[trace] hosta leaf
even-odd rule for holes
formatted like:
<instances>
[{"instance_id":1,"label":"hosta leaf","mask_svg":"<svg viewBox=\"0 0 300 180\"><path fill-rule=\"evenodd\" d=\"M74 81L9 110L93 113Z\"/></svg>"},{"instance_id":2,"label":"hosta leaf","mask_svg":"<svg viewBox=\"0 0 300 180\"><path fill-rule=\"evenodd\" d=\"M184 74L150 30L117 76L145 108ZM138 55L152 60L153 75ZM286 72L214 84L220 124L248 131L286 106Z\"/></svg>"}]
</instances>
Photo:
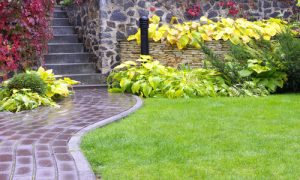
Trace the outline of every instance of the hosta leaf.
<instances>
[{"instance_id":1,"label":"hosta leaf","mask_svg":"<svg viewBox=\"0 0 300 180\"><path fill-rule=\"evenodd\" d=\"M264 35L263 38L264 40L268 40L268 42L271 38L272 37L268 35Z\"/></svg>"},{"instance_id":2,"label":"hosta leaf","mask_svg":"<svg viewBox=\"0 0 300 180\"><path fill-rule=\"evenodd\" d=\"M127 75L130 81L131 80L132 80L135 75L135 71L129 71L128 70Z\"/></svg>"},{"instance_id":3,"label":"hosta leaf","mask_svg":"<svg viewBox=\"0 0 300 180\"><path fill-rule=\"evenodd\" d=\"M254 71L259 74L263 72L266 72L270 70L271 69L265 66L262 66L258 64L249 64L248 67Z\"/></svg>"},{"instance_id":4,"label":"hosta leaf","mask_svg":"<svg viewBox=\"0 0 300 180\"><path fill-rule=\"evenodd\" d=\"M131 35L126 39L129 41L136 40L136 35Z\"/></svg>"},{"instance_id":5,"label":"hosta leaf","mask_svg":"<svg viewBox=\"0 0 300 180\"><path fill-rule=\"evenodd\" d=\"M240 39L238 37L234 36L233 35L230 39L231 42L236 45L241 43Z\"/></svg>"},{"instance_id":6,"label":"hosta leaf","mask_svg":"<svg viewBox=\"0 0 300 180\"><path fill-rule=\"evenodd\" d=\"M242 70L238 72L241 78L242 77L247 77L251 75L252 73L252 71L245 69L243 70Z\"/></svg>"},{"instance_id":7,"label":"hosta leaf","mask_svg":"<svg viewBox=\"0 0 300 180\"><path fill-rule=\"evenodd\" d=\"M158 24L160 21L160 17L156 15L154 15L150 18L149 19L150 24L151 23Z\"/></svg>"},{"instance_id":8,"label":"hosta leaf","mask_svg":"<svg viewBox=\"0 0 300 180\"><path fill-rule=\"evenodd\" d=\"M110 88L108 91L111 93L120 93L124 91L120 88Z\"/></svg>"},{"instance_id":9,"label":"hosta leaf","mask_svg":"<svg viewBox=\"0 0 300 180\"><path fill-rule=\"evenodd\" d=\"M158 31L154 33L153 40L156 42L160 41L162 39L163 35L163 33L159 31Z\"/></svg>"},{"instance_id":10,"label":"hosta leaf","mask_svg":"<svg viewBox=\"0 0 300 180\"><path fill-rule=\"evenodd\" d=\"M214 37L215 40L219 40L222 39L222 38L224 34L224 33L225 32L221 31L217 33Z\"/></svg>"},{"instance_id":11,"label":"hosta leaf","mask_svg":"<svg viewBox=\"0 0 300 180\"><path fill-rule=\"evenodd\" d=\"M132 61L125 61L124 63L125 65L129 65L136 66L137 65L136 62Z\"/></svg>"},{"instance_id":12,"label":"hosta leaf","mask_svg":"<svg viewBox=\"0 0 300 180\"><path fill-rule=\"evenodd\" d=\"M180 36L182 37L178 40L177 45L178 49L180 49L180 50L186 47L189 42L189 39L187 35L182 35L184 36Z\"/></svg>"},{"instance_id":13,"label":"hosta leaf","mask_svg":"<svg viewBox=\"0 0 300 180\"><path fill-rule=\"evenodd\" d=\"M149 70L151 70L153 67L153 63L145 63L143 64L142 65L142 66Z\"/></svg>"},{"instance_id":14,"label":"hosta leaf","mask_svg":"<svg viewBox=\"0 0 300 180\"><path fill-rule=\"evenodd\" d=\"M149 97L152 91L152 87L145 83L142 85L142 91L145 97Z\"/></svg>"},{"instance_id":15,"label":"hosta leaf","mask_svg":"<svg viewBox=\"0 0 300 180\"><path fill-rule=\"evenodd\" d=\"M184 94L184 93L183 89L180 89L176 91L174 95L176 95L174 96L178 98L183 96Z\"/></svg>"},{"instance_id":16,"label":"hosta leaf","mask_svg":"<svg viewBox=\"0 0 300 180\"><path fill-rule=\"evenodd\" d=\"M123 78L122 79L120 82L120 85L123 92L131 85L131 81L129 79Z\"/></svg>"},{"instance_id":17,"label":"hosta leaf","mask_svg":"<svg viewBox=\"0 0 300 180\"><path fill-rule=\"evenodd\" d=\"M208 34L202 33L201 34L201 38L205 41L212 41L212 38L207 35Z\"/></svg>"},{"instance_id":18,"label":"hosta leaf","mask_svg":"<svg viewBox=\"0 0 300 180\"><path fill-rule=\"evenodd\" d=\"M157 76L153 77L154 76L150 76L148 79L149 82L153 89L156 89L159 85L161 81L161 78Z\"/></svg>"},{"instance_id":19,"label":"hosta leaf","mask_svg":"<svg viewBox=\"0 0 300 180\"><path fill-rule=\"evenodd\" d=\"M131 88L132 92L133 93L135 94L139 92L141 85L139 81L138 81L134 83L133 84Z\"/></svg>"}]
</instances>

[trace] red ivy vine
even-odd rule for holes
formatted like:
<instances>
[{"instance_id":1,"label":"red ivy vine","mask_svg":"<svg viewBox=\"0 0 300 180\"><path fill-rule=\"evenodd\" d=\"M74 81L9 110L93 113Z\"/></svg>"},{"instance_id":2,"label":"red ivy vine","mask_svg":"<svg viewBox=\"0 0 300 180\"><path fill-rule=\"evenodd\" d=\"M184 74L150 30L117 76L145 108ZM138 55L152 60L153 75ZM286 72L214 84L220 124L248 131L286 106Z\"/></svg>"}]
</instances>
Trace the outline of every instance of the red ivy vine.
<instances>
[{"instance_id":1,"label":"red ivy vine","mask_svg":"<svg viewBox=\"0 0 300 180\"><path fill-rule=\"evenodd\" d=\"M47 44L48 40L52 37L49 21L54 5L54 0L2 0L0 3L0 71L5 72L12 71L18 69L20 66L24 68L28 66L37 59L42 56L43 52L47 49Z\"/></svg>"}]
</instances>

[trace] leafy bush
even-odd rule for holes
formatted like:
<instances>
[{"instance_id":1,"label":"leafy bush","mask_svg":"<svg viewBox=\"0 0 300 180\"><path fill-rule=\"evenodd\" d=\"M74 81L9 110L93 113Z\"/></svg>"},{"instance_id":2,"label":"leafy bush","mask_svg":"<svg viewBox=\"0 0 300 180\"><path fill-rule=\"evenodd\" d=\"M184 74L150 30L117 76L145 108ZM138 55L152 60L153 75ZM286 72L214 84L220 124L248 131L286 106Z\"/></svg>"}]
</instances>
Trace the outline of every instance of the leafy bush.
<instances>
[{"instance_id":1,"label":"leafy bush","mask_svg":"<svg viewBox=\"0 0 300 180\"><path fill-rule=\"evenodd\" d=\"M32 92L35 92L39 94L45 94L46 90L46 84L37 74L33 74L22 73L15 75L9 82L7 86L9 90L13 90L14 89L18 90L25 89L31 89Z\"/></svg>"},{"instance_id":2,"label":"leafy bush","mask_svg":"<svg viewBox=\"0 0 300 180\"><path fill-rule=\"evenodd\" d=\"M18 0L1 0L0 5L0 71L10 71L15 70L19 67L25 67L30 65L36 60L40 57L42 57L43 53L47 48L47 43L52 35L50 27L50 17L53 10L54 4L54 0L32 0L28 1Z\"/></svg>"},{"instance_id":3,"label":"leafy bush","mask_svg":"<svg viewBox=\"0 0 300 180\"><path fill-rule=\"evenodd\" d=\"M53 71L54 70L45 70L45 69L41 67L37 70L39 71L29 71L26 73L31 74L36 74L45 82L47 86L45 94L47 97L54 98L66 97L70 95L71 91L68 89L73 87L71 86L75 84L76 84L80 83L79 82L69 79L71 78L56 79L54 74Z\"/></svg>"},{"instance_id":4,"label":"leafy bush","mask_svg":"<svg viewBox=\"0 0 300 180\"><path fill-rule=\"evenodd\" d=\"M52 99L46 96L43 96L35 92L33 92L29 89L14 89L10 91L8 89L5 89L1 90L0 94L6 94L4 98L0 99L0 111L5 111L18 112L24 110L29 110L34 109L40 106L50 106L59 107Z\"/></svg>"},{"instance_id":5,"label":"leafy bush","mask_svg":"<svg viewBox=\"0 0 300 180\"><path fill-rule=\"evenodd\" d=\"M67 97L72 93L71 89L73 84L80 83L69 78L56 79L51 69L46 71L42 67L35 71L28 71L25 73L17 75L11 79L4 81L0 90L0 111L7 111L16 112L24 110L30 110L36 108L40 106L49 106L60 107L53 101L56 99L62 97ZM21 82L22 78L26 80L26 86ZM43 90L40 89L40 80L43 84ZM29 82L30 79L34 79L33 82ZM35 83L38 81L39 83Z\"/></svg>"},{"instance_id":6,"label":"leafy bush","mask_svg":"<svg viewBox=\"0 0 300 180\"><path fill-rule=\"evenodd\" d=\"M287 79L287 75L284 71L285 67L278 55L277 49L278 46L270 41L260 40L254 40L246 44L239 44L237 45L231 44L231 48L229 54L225 55L225 60L221 60L209 49L202 43L202 48L203 52L207 54L208 60L206 67L215 69L221 72L224 78L229 80L231 84L235 86L240 84L242 87L245 82L249 83L250 82L256 86L265 88L267 91L272 93L275 92L278 87L282 88Z\"/></svg>"},{"instance_id":7,"label":"leafy bush","mask_svg":"<svg viewBox=\"0 0 300 180\"><path fill-rule=\"evenodd\" d=\"M140 64L132 61L128 61L116 67L113 72L108 77L109 92L126 92L136 94L145 97L152 97L161 95L169 98L190 97L197 97L208 96L212 97L217 96L259 96L266 95L269 93L265 87L251 82L246 82L241 85L235 85L229 86L229 85L220 72L212 69L191 69L179 70L161 65L158 61L154 61L148 56L141 56L141 59L137 60Z\"/></svg>"},{"instance_id":8,"label":"leafy bush","mask_svg":"<svg viewBox=\"0 0 300 180\"><path fill-rule=\"evenodd\" d=\"M261 39L270 40L271 38L285 30L286 22L279 19L272 18L267 20L263 20L252 22L248 21L244 19L239 19L235 20L228 18L223 18L217 22L210 20L205 17L201 17L199 22L185 22L181 24L166 24L160 25L160 17L154 15L150 20L151 24L149 26L149 38L156 42L160 41L167 42L172 45L176 45L178 49L182 49L188 46L200 48L200 42L216 40L221 40L228 41L228 40L234 44L245 44L249 43L253 39ZM140 29L137 33L128 37L128 40L135 40L140 44Z\"/></svg>"},{"instance_id":9,"label":"leafy bush","mask_svg":"<svg viewBox=\"0 0 300 180\"><path fill-rule=\"evenodd\" d=\"M64 6L68 6L73 4L77 4L78 5L84 2L82 1L84 0L64 0L59 3Z\"/></svg>"},{"instance_id":10,"label":"leafy bush","mask_svg":"<svg viewBox=\"0 0 300 180\"><path fill-rule=\"evenodd\" d=\"M299 38L295 38L291 35L292 34L288 32L286 33L281 34L275 39L277 40L279 45L277 51L277 53L281 59L282 63L284 64L286 68L286 72L288 76L288 81L285 87L284 86L284 90L291 91L300 91L300 40Z\"/></svg>"}]
</instances>

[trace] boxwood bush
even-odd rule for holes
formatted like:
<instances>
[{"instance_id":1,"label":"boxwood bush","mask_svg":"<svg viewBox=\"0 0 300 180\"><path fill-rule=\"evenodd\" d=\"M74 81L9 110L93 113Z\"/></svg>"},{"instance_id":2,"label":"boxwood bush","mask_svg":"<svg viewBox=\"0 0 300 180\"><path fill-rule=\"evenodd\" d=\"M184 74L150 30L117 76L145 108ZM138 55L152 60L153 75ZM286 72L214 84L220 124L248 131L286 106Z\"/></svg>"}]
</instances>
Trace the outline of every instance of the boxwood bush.
<instances>
[{"instance_id":1,"label":"boxwood bush","mask_svg":"<svg viewBox=\"0 0 300 180\"><path fill-rule=\"evenodd\" d=\"M21 73L16 75L9 81L9 82L7 86L9 90L15 89L19 90L24 89L31 89L32 92L35 92L42 95L45 94L46 90L46 83L36 74Z\"/></svg>"}]
</instances>

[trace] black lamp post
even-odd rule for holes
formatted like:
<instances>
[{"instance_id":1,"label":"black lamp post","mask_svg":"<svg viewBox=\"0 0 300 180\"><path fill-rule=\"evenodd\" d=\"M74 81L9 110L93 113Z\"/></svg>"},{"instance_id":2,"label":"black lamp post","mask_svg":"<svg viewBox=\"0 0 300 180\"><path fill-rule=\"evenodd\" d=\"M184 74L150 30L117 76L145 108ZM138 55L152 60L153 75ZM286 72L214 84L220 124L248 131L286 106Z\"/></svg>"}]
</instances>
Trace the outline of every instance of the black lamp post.
<instances>
[{"instance_id":1,"label":"black lamp post","mask_svg":"<svg viewBox=\"0 0 300 180\"><path fill-rule=\"evenodd\" d=\"M140 18L140 22L141 36L141 55L149 55L149 42L148 35L149 21L148 17L144 16Z\"/></svg>"}]
</instances>

